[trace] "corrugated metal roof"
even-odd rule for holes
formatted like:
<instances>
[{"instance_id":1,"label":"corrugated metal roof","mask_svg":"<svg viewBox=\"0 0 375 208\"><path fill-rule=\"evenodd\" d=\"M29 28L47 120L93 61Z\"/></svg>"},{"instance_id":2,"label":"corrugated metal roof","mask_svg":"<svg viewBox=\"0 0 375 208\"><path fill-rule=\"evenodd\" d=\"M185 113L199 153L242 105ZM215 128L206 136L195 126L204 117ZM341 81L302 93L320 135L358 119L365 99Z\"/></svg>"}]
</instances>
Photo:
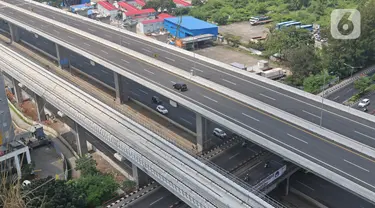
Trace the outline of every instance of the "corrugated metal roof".
<instances>
[{"instance_id":1,"label":"corrugated metal roof","mask_svg":"<svg viewBox=\"0 0 375 208\"><path fill-rule=\"evenodd\" d=\"M126 16L128 16L140 14L152 13L156 13L157 12L153 9L152 8L148 9L134 11L130 11L125 13Z\"/></svg>"},{"instance_id":2,"label":"corrugated metal roof","mask_svg":"<svg viewBox=\"0 0 375 208\"><path fill-rule=\"evenodd\" d=\"M172 17L175 17L166 13L162 13L157 16L159 19L169 18Z\"/></svg>"},{"instance_id":3,"label":"corrugated metal roof","mask_svg":"<svg viewBox=\"0 0 375 208\"><path fill-rule=\"evenodd\" d=\"M208 28L218 28L218 26L190 16L183 16L182 19L181 23L181 27L183 27L190 30L194 30ZM165 18L165 21L170 22L178 25L180 17L173 17L171 18Z\"/></svg>"},{"instance_id":4,"label":"corrugated metal roof","mask_svg":"<svg viewBox=\"0 0 375 208\"><path fill-rule=\"evenodd\" d=\"M117 8L113 6L113 5L108 2L104 1L100 1L97 3L107 10L111 11L112 10L117 10Z\"/></svg>"},{"instance_id":5,"label":"corrugated metal roof","mask_svg":"<svg viewBox=\"0 0 375 208\"><path fill-rule=\"evenodd\" d=\"M145 24L149 24L158 22L162 22L165 20L161 19L151 19L149 20L145 20L140 23Z\"/></svg>"},{"instance_id":6,"label":"corrugated metal roof","mask_svg":"<svg viewBox=\"0 0 375 208\"><path fill-rule=\"evenodd\" d=\"M118 4L122 9L123 7L126 11L130 12L131 11L138 11L139 9L135 7L134 6L129 4L125 2L118 2Z\"/></svg>"},{"instance_id":7,"label":"corrugated metal roof","mask_svg":"<svg viewBox=\"0 0 375 208\"><path fill-rule=\"evenodd\" d=\"M176 4L179 4L185 6L191 6L191 4L182 0L174 0L172 1Z\"/></svg>"}]
</instances>

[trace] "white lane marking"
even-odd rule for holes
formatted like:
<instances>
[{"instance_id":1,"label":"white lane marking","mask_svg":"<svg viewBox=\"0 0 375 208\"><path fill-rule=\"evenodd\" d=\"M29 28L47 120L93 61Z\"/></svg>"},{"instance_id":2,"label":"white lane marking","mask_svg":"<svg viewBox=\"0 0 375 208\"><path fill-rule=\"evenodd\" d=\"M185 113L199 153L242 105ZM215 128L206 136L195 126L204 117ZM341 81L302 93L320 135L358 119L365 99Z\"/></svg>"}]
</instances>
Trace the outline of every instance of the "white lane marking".
<instances>
[{"instance_id":1,"label":"white lane marking","mask_svg":"<svg viewBox=\"0 0 375 208\"><path fill-rule=\"evenodd\" d=\"M312 116L319 118L321 118L321 117L307 111L303 110L302 109L303 112Z\"/></svg>"},{"instance_id":2,"label":"white lane marking","mask_svg":"<svg viewBox=\"0 0 375 208\"><path fill-rule=\"evenodd\" d=\"M150 50L143 48L142 49L142 50L148 52L152 52Z\"/></svg>"},{"instance_id":3,"label":"white lane marking","mask_svg":"<svg viewBox=\"0 0 375 208\"><path fill-rule=\"evenodd\" d=\"M101 50L103 53L108 54L108 52L103 50Z\"/></svg>"},{"instance_id":4,"label":"white lane marking","mask_svg":"<svg viewBox=\"0 0 375 208\"><path fill-rule=\"evenodd\" d=\"M110 38L113 37L107 34L105 34L106 37Z\"/></svg>"},{"instance_id":5,"label":"white lane marking","mask_svg":"<svg viewBox=\"0 0 375 208\"><path fill-rule=\"evenodd\" d=\"M244 113L241 114L243 115L254 120L259 122L259 120L251 116Z\"/></svg>"},{"instance_id":6,"label":"white lane marking","mask_svg":"<svg viewBox=\"0 0 375 208\"><path fill-rule=\"evenodd\" d=\"M72 23L76 26L80 26L80 25L76 23Z\"/></svg>"},{"instance_id":7,"label":"white lane marking","mask_svg":"<svg viewBox=\"0 0 375 208\"><path fill-rule=\"evenodd\" d=\"M46 25L41 24L41 27L46 27Z\"/></svg>"},{"instance_id":8,"label":"white lane marking","mask_svg":"<svg viewBox=\"0 0 375 208\"><path fill-rule=\"evenodd\" d=\"M261 93L258 95L260 95L267 98L275 101L276 99L273 98L269 96L265 95Z\"/></svg>"},{"instance_id":9,"label":"white lane marking","mask_svg":"<svg viewBox=\"0 0 375 208\"><path fill-rule=\"evenodd\" d=\"M205 98L217 103L218 101L215 100L207 96L203 95L202 94L203 98L204 96Z\"/></svg>"},{"instance_id":10,"label":"white lane marking","mask_svg":"<svg viewBox=\"0 0 375 208\"><path fill-rule=\"evenodd\" d=\"M153 74L155 73L146 69L144 69L145 71L151 74Z\"/></svg>"},{"instance_id":11,"label":"white lane marking","mask_svg":"<svg viewBox=\"0 0 375 208\"><path fill-rule=\"evenodd\" d=\"M193 124L189 121L181 117L180 118L181 120L191 125Z\"/></svg>"},{"instance_id":12,"label":"white lane marking","mask_svg":"<svg viewBox=\"0 0 375 208\"><path fill-rule=\"evenodd\" d=\"M169 81L173 84L175 84L177 83L173 81Z\"/></svg>"},{"instance_id":13,"label":"white lane marking","mask_svg":"<svg viewBox=\"0 0 375 208\"><path fill-rule=\"evenodd\" d=\"M150 202L150 206L151 206L163 199L165 197L162 197L158 199L151 203Z\"/></svg>"},{"instance_id":14,"label":"white lane marking","mask_svg":"<svg viewBox=\"0 0 375 208\"><path fill-rule=\"evenodd\" d=\"M53 16L51 17L54 19L57 17Z\"/></svg>"},{"instance_id":15,"label":"white lane marking","mask_svg":"<svg viewBox=\"0 0 375 208\"><path fill-rule=\"evenodd\" d=\"M311 187L297 180L296 182L297 182L307 188L313 191L314 191L316 190Z\"/></svg>"},{"instance_id":16,"label":"white lane marking","mask_svg":"<svg viewBox=\"0 0 375 208\"><path fill-rule=\"evenodd\" d=\"M235 85L237 84L233 82L225 79L221 79L224 81L233 85Z\"/></svg>"},{"instance_id":17,"label":"white lane marking","mask_svg":"<svg viewBox=\"0 0 375 208\"><path fill-rule=\"evenodd\" d=\"M84 45L90 46L90 44L84 42Z\"/></svg>"},{"instance_id":18,"label":"white lane marking","mask_svg":"<svg viewBox=\"0 0 375 208\"><path fill-rule=\"evenodd\" d=\"M106 74L108 74L108 72L104 70L102 70L100 71Z\"/></svg>"},{"instance_id":19,"label":"white lane marking","mask_svg":"<svg viewBox=\"0 0 375 208\"><path fill-rule=\"evenodd\" d=\"M234 155L233 154L230 158L229 156L229 160L237 156L238 155L240 154L238 153Z\"/></svg>"},{"instance_id":20,"label":"white lane marking","mask_svg":"<svg viewBox=\"0 0 375 208\"><path fill-rule=\"evenodd\" d=\"M349 161L344 159L344 161L354 166L367 172L371 172L369 170L362 167Z\"/></svg>"},{"instance_id":21,"label":"white lane marking","mask_svg":"<svg viewBox=\"0 0 375 208\"><path fill-rule=\"evenodd\" d=\"M200 72L202 72L204 71L195 67L191 67L192 69Z\"/></svg>"},{"instance_id":22,"label":"white lane marking","mask_svg":"<svg viewBox=\"0 0 375 208\"><path fill-rule=\"evenodd\" d=\"M361 135L370 139L375 140L375 138L369 136L360 132L357 131L353 131L356 133Z\"/></svg>"},{"instance_id":23,"label":"white lane marking","mask_svg":"<svg viewBox=\"0 0 375 208\"><path fill-rule=\"evenodd\" d=\"M67 37L71 39L76 39L74 37L68 36Z\"/></svg>"},{"instance_id":24,"label":"white lane marking","mask_svg":"<svg viewBox=\"0 0 375 208\"><path fill-rule=\"evenodd\" d=\"M86 28L92 32L96 31L95 30L90 28Z\"/></svg>"},{"instance_id":25,"label":"white lane marking","mask_svg":"<svg viewBox=\"0 0 375 208\"><path fill-rule=\"evenodd\" d=\"M306 144L307 144L309 143L303 140L288 133L287 134L287 135L293 138Z\"/></svg>"},{"instance_id":26,"label":"white lane marking","mask_svg":"<svg viewBox=\"0 0 375 208\"><path fill-rule=\"evenodd\" d=\"M58 34L60 34L60 32L54 29L53 31L57 33Z\"/></svg>"},{"instance_id":27,"label":"white lane marking","mask_svg":"<svg viewBox=\"0 0 375 208\"><path fill-rule=\"evenodd\" d=\"M13 14L15 14L11 11L8 11L8 13Z\"/></svg>"},{"instance_id":28,"label":"white lane marking","mask_svg":"<svg viewBox=\"0 0 375 208\"><path fill-rule=\"evenodd\" d=\"M140 97L140 95L132 91L130 91L130 92L138 97Z\"/></svg>"},{"instance_id":29,"label":"white lane marking","mask_svg":"<svg viewBox=\"0 0 375 208\"><path fill-rule=\"evenodd\" d=\"M47 41L43 41L43 43L47 45L49 43Z\"/></svg>"},{"instance_id":30,"label":"white lane marking","mask_svg":"<svg viewBox=\"0 0 375 208\"><path fill-rule=\"evenodd\" d=\"M127 63L128 63L130 62L124 59L120 59L124 62Z\"/></svg>"},{"instance_id":31,"label":"white lane marking","mask_svg":"<svg viewBox=\"0 0 375 208\"><path fill-rule=\"evenodd\" d=\"M122 43L129 45L131 44L125 41L122 41Z\"/></svg>"},{"instance_id":32,"label":"white lane marking","mask_svg":"<svg viewBox=\"0 0 375 208\"><path fill-rule=\"evenodd\" d=\"M147 92L140 89L138 89L139 91L147 95L149 94Z\"/></svg>"},{"instance_id":33,"label":"white lane marking","mask_svg":"<svg viewBox=\"0 0 375 208\"><path fill-rule=\"evenodd\" d=\"M353 88L349 88L351 89L347 90L347 93L353 90Z\"/></svg>"},{"instance_id":34,"label":"white lane marking","mask_svg":"<svg viewBox=\"0 0 375 208\"><path fill-rule=\"evenodd\" d=\"M336 97L332 99L335 100L339 98L341 96L338 96Z\"/></svg>"},{"instance_id":35,"label":"white lane marking","mask_svg":"<svg viewBox=\"0 0 375 208\"><path fill-rule=\"evenodd\" d=\"M264 162L260 161L258 163L248 169L248 172L251 172L249 171L255 168Z\"/></svg>"},{"instance_id":36,"label":"white lane marking","mask_svg":"<svg viewBox=\"0 0 375 208\"><path fill-rule=\"evenodd\" d=\"M253 152L254 153L258 153L256 151L248 147L245 149L249 149L248 150Z\"/></svg>"},{"instance_id":37,"label":"white lane marking","mask_svg":"<svg viewBox=\"0 0 375 208\"><path fill-rule=\"evenodd\" d=\"M171 58L167 57L164 57L164 58L169 60L175 62L175 60Z\"/></svg>"}]
</instances>

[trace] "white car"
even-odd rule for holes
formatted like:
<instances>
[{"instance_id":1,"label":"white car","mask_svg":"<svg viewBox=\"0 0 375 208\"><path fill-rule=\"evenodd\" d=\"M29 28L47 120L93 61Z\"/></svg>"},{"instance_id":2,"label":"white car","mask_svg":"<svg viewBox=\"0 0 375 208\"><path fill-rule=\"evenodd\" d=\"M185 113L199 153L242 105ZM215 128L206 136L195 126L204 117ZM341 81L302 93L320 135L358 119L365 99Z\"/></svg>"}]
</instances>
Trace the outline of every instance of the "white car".
<instances>
[{"instance_id":1,"label":"white car","mask_svg":"<svg viewBox=\"0 0 375 208\"><path fill-rule=\"evenodd\" d=\"M370 100L368 99L364 99L357 105L360 107L365 107L370 104Z\"/></svg>"},{"instance_id":2,"label":"white car","mask_svg":"<svg viewBox=\"0 0 375 208\"><path fill-rule=\"evenodd\" d=\"M218 137L223 139L226 138L227 134L222 130L218 128L216 128L213 130L213 134Z\"/></svg>"},{"instance_id":3,"label":"white car","mask_svg":"<svg viewBox=\"0 0 375 208\"><path fill-rule=\"evenodd\" d=\"M164 106L160 105L159 104L156 108L157 111L165 115L166 113L167 115L168 111Z\"/></svg>"}]
</instances>

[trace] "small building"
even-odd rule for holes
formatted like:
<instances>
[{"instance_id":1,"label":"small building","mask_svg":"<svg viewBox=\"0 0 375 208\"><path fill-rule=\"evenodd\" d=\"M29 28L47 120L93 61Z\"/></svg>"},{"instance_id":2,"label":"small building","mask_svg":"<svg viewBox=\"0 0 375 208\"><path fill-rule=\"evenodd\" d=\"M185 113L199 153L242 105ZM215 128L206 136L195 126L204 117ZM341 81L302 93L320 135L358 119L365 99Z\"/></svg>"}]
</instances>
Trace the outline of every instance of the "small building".
<instances>
[{"instance_id":1,"label":"small building","mask_svg":"<svg viewBox=\"0 0 375 208\"><path fill-rule=\"evenodd\" d=\"M135 0L133 1L128 1L128 3L136 7L141 10L146 4L144 0Z\"/></svg>"},{"instance_id":2,"label":"small building","mask_svg":"<svg viewBox=\"0 0 375 208\"><path fill-rule=\"evenodd\" d=\"M121 10L125 12L127 12L138 11L139 9L132 5L127 3L128 2L118 2L118 4Z\"/></svg>"},{"instance_id":3,"label":"small building","mask_svg":"<svg viewBox=\"0 0 375 208\"><path fill-rule=\"evenodd\" d=\"M75 5L70 6L70 11L73 13L80 13L78 12L89 10L94 8L94 6L89 3L85 4L87 3L83 4Z\"/></svg>"},{"instance_id":4,"label":"small building","mask_svg":"<svg viewBox=\"0 0 375 208\"><path fill-rule=\"evenodd\" d=\"M186 2L183 0L173 0L173 1L176 5L177 8L182 7L191 7L192 5L190 3Z\"/></svg>"},{"instance_id":5,"label":"small building","mask_svg":"<svg viewBox=\"0 0 375 208\"><path fill-rule=\"evenodd\" d=\"M138 22L137 29L137 33L148 34L156 32L159 32L163 27L163 23L164 19L153 19L149 20L144 20L139 23Z\"/></svg>"},{"instance_id":6,"label":"small building","mask_svg":"<svg viewBox=\"0 0 375 208\"><path fill-rule=\"evenodd\" d=\"M118 14L118 9L114 6L108 2L106 1L99 1L97 7L99 14L100 14L104 17L108 17L113 18Z\"/></svg>"},{"instance_id":7,"label":"small building","mask_svg":"<svg viewBox=\"0 0 375 208\"><path fill-rule=\"evenodd\" d=\"M174 16L171 15L167 13L159 13L161 14L157 15L157 19L162 19L174 17Z\"/></svg>"},{"instance_id":8,"label":"small building","mask_svg":"<svg viewBox=\"0 0 375 208\"><path fill-rule=\"evenodd\" d=\"M146 9L142 10L134 11L125 12L123 16L123 19L126 20L132 20L140 22L144 20L153 19L155 19L157 14L157 13L154 9L150 8L151 9Z\"/></svg>"},{"instance_id":9,"label":"small building","mask_svg":"<svg viewBox=\"0 0 375 208\"><path fill-rule=\"evenodd\" d=\"M180 25L179 30L177 34L178 38L183 38L191 36L194 36L206 34L210 34L215 37L217 37L218 33L218 26L201 20L193 17L191 16L182 16L184 17L179 17L165 18L164 21L164 28L168 31L169 31L171 35L176 36L176 31L178 27L178 25Z\"/></svg>"}]
</instances>

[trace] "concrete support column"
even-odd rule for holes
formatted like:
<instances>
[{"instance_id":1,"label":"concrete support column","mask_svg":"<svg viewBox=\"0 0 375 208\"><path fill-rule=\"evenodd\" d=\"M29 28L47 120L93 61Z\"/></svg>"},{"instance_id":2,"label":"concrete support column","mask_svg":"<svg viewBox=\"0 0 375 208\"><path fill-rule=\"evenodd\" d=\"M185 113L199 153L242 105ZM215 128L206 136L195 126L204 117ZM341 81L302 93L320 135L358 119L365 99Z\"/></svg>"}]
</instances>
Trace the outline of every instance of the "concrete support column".
<instances>
[{"instance_id":1,"label":"concrete support column","mask_svg":"<svg viewBox=\"0 0 375 208\"><path fill-rule=\"evenodd\" d=\"M9 27L11 36L11 41L18 42L20 39L19 28L13 24L8 22Z\"/></svg>"},{"instance_id":2,"label":"concrete support column","mask_svg":"<svg viewBox=\"0 0 375 208\"><path fill-rule=\"evenodd\" d=\"M137 165L132 164L132 174L134 179L136 183L137 188L141 187L148 184L149 182L149 176L136 166Z\"/></svg>"},{"instance_id":3,"label":"concrete support column","mask_svg":"<svg viewBox=\"0 0 375 208\"><path fill-rule=\"evenodd\" d=\"M122 89L121 77L118 73L114 72L113 71L114 75L114 79L116 94L116 98L115 98L117 103L120 104L121 104L123 100L121 94L122 96L122 92L121 87Z\"/></svg>"},{"instance_id":4,"label":"concrete support column","mask_svg":"<svg viewBox=\"0 0 375 208\"><path fill-rule=\"evenodd\" d=\"M207 137L208 139L207 130L207 121L205 118L198 114L196 114L196 126L197 144L197 148L198 152L200 152L207 148Z\"/></svg>"},{"instance_id":5,"label":"concrete support column","mask_svg":"<svg viewBox=\"0 0 375 208\"><path fill-rule=\"evenodd\" d=\"M61 61L60 51L59 46L56 42L55 45L57 57L57 61L58 61L59 68L62 68Z\"/></svg>"},{"instance_id":6,"label":"concrete support column","mask_svg":"<svg viewBox=\"0 0 375 208\"><path fill-rule=\"evenodd\" d=\"M21 179L22 175L20 165L20 161L18 157L18 155L14 156L14 164L16 168L18 177L18 179Z\"/></svg>"},{"instance_id":7,"label":"concrete support column","mask_svg":"<svg viewBox=\"0 0 375 208\"><path fill-rule=\"evenodd\" d=\"M14 92L16 100L18 104L22 104L23 99L22 96L22 89L19 85L19 83L16 79L12 78L12 80L14 88Z\"/></svg>"},{"instance_id":8,"label":"concrete support column","mask_svg":"<svg viewBox=\"0 0 375 208\"><path fill-rule=\"evenodd\" d=\"M39 122L44 121L46 120L45 109L44 111L45 104L45 100L41 97L38 95L34 93L34 98L37 111L38 119Z\"/></svg>"},{"instance_id":9,"label":"concrete support column","mask_svg":"<svg viewBox=\"0 0 375 208\"><path fill-rule=\"evenodd\" d=\"M286 197L289 193L289 184L290 176L286 178L286 182L285 195Z\"/></svg>"},{"instance_id":10,"label":"concrete support column","mask_svg":"<svg viewBox=\"0 0 375 208\"><path fill-rule=\"evenodd\" d=\"M31 158L29 149L27 149L26 154L27 163L30 164L31 162Z\"/></svg>"},{"instance_id":11,"label":"concrete support column","mask_svg":"<svg viewBox=\"0 0 375 208\"><path fill-rule=\"evenodd\" d=\"M82 128L79 124L75 122L75 128L76 136L77 148L78 154L79 156L83 156L88 153L87 141L86 140L84 136L80 134L84 133L84 132Z\"/></svg>"}]
</instances>

